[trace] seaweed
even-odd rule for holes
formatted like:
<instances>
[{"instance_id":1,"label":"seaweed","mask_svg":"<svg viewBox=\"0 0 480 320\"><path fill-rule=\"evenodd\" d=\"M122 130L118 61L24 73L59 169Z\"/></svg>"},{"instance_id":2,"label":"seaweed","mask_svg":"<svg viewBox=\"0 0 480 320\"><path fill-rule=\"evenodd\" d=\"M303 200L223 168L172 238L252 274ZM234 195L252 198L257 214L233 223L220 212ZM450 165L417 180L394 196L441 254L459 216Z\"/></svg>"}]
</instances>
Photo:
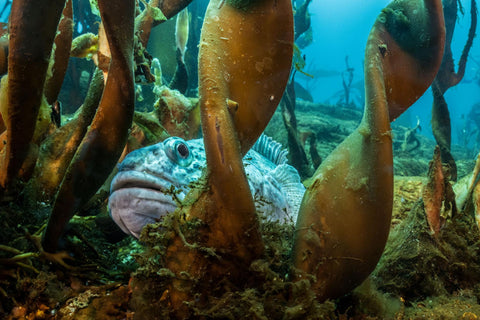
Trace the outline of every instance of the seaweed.
<instances>
[{"instance_id":1,"label":"seaweed","mask_svg":"<svg viewBox=\"0 0 480 320\"><path fill-rule=\"evenodd\" d=\"M335 304L331 301L321 304L316 300L314 292L311 287L312 278L296 281L291 280L292 271L289 262L294 230L293 224L281 224L263 219L260 226L263 240L265 244L265 253L261 258L252 262L250 266L250 277L244 286L240 286L234 283L227 277L218 282L208 297L197 296L198 300L184 302L193 313L193 317L213 319L328 319L335 318ZM140 266L135 273L131 284L133 292L131 306L138 318L161 319L173 319L168 303L168 286L171 279L176 276L164 266L165 251L174 234L181 233L183 238L192 250L200 250L214 259L218 258L212 248L201 248L195 241L197 229L203 225L201 221L195 220L187 223L179 224L177 219L182 219L177 212L170 214L158 223L147 225L142 232L141 239L146 244L146 250L137 256L137 260ZM199 281L196 286L203 286ZM187 273L184 277L191 277Z\"/></svg>"},{"instance_id":2,"label":"seaweed","mask_svg":"<svg viewBox=\"0 0 480 320\"><path fill-rule=\"evenodd\" d=\"M437 239L432 236L428 226L422 200L419 200L403 221L392 230L385 251L373 276L375 282L381 290L401 296L407 301L416 301L431 297L453 294L459 290L473 289L480 279L480 262L479 231L472 217L464 213L460 213L447 220Z\"/></svg>"}]
</instances>

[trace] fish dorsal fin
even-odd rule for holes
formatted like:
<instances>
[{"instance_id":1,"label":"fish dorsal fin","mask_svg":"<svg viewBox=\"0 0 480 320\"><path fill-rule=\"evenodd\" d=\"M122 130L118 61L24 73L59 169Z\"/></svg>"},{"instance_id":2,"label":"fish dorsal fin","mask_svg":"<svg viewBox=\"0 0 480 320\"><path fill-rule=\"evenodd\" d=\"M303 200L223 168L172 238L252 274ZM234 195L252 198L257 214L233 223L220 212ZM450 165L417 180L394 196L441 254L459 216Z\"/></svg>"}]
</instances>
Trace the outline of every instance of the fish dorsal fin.
<instances>
[{"instance_id":1,"label":"fish dorsal fin","mask_svg":"<svg viewBox=\"0 0 480 320\"><path fill-rule=\"evenodd\" d=\"M297 170L293 167L285 163L277 166L270 174L278 181L281 186L282 190L286 195L288 204L289 204L291 209L293 222L295 222L297 217L298 213L305 191L305 187L301 182L300 177Z\"/></svg>"},{"instance_id":2,"label":"fish dorsal fin","mask_svg":"<svg viewBox=\"0 0 480 320\"><path fill-rule=\"evenodd\" d=\"M288 160L287 159L288 151L278 142L274 140L270 137L262 134L253 146L252 149L256 151L268 159L273 163L277 165L283 164L287 164Z\"/></svg>"}]
</instances>

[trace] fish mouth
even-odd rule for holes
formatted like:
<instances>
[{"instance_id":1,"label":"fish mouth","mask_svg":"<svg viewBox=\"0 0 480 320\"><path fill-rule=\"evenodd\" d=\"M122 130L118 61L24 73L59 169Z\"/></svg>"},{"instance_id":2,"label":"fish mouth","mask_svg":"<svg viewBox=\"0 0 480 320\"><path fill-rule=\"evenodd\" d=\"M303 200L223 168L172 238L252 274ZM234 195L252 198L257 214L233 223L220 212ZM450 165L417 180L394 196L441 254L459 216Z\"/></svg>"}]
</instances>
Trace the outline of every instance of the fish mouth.
<instances>
[{"instance_id":1,"label":"fish mouth","mask_svg":"<svg viewBox=\"0 0 480 320\"><path fill-rule=\"evenodd\" d=\"M170 192L172 189L172 185L174 188L176 187L174 181L167 176L158 177L158 176L148 172L132 171L120 171L114 178L111 184L110 193L112 193L120 189L127 188L142 188L156 190L166 193Z\"/></svg>"},{"instance_id":2,"label":"fish mouth","mask_svg":"<svg viewBox=\"0 0 480 320\"><path fill-rule=\"evenodd\" d=\"M111 193L108 201L109 211L112 218L121 229L126 233L139 238L141 231L146 224L158 222L164 216L177 208L177 201L183 199L185 194L183 191L177 192L171 182L144 172L130 171L120 172L113 180L111 186Z\"/></svg>"}]
</instances>

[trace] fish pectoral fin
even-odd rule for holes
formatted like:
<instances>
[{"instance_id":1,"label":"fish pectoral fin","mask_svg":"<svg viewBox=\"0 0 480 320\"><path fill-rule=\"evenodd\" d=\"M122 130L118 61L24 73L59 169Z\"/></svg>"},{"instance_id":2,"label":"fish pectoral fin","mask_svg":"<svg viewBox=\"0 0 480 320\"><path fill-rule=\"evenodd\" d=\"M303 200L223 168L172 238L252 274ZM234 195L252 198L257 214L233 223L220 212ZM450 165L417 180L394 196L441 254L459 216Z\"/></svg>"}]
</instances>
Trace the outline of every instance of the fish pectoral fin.
<instances>
[{"instance_id":1,"label":"fish pectoral fin","mask_svg":"<svg viewBox=\"0 0 480 320\"><path fill-rule=\"evenodd\" d=\"M297 218L300 207L305 191L305 187L301 182L298 173L295 168L287 164L281 164L274 169L271 173L272 176L279 184L283 193L284 193L288 203L291 209L291 216L295 224Z\"/></svg>"},{"instance_id":2,"label":"fish pectoral fin","mask_svg":"<svg viewBox=\"0 0 480 320\"><path fill-rule=\"evenodd\" d=\"M301 180L297 170L293 167L291 165L285 164L279 164L271 173L272 175L280 184L285 185L290 184L301 183Z\"/></svg>"}]
</instances>

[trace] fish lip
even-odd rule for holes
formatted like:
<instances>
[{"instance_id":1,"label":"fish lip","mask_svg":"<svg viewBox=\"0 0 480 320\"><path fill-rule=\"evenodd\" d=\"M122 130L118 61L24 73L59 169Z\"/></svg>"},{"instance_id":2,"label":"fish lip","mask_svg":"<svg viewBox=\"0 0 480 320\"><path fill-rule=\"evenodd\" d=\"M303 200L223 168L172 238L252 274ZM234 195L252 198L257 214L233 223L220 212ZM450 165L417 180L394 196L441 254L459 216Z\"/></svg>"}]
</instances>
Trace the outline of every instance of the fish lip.
<instances>
[{"instance_id":1,"label":"fish lip","mask_svg":"<svg viewBox=\"0 0 480 320\"><path fill-rule=\"evenodd\" d=\"M161 178L155 175L148 172L130 170L132 171L120 171L114 178L111 183L110 194L120 189L129 188L139 188L156 190L162 192L170 192L172 187L177 188L177 187L172 180L165 176Z\"/></svg>"},{"instance_id":2,"label":"fish lip","mask_svg":"<svg viewBox=\"0 0 480 320\"><path fill-rule=\"evenodd\" d=\"M179 206L175 199L174 195L171 193L156 189L142 187L132 186L133 187L121 188L111 192L109 199L109 203L115 198L119 196L124 197L128 199L132 202L135 200L140 200L152 203L158 202L159 203L172 204L170 205Z\"/></svg>"},{"instance_id":3,"label":"fish lip","mask_svg":"<svg viewBox=\"0 0 480 320\"><path fill-rule=\"evenodd\" d=\"M172 195L161 191L147 188L132 187L134 186L115 190L110 195L108 202L109 213L111 217L120 228L124 232L137 238L139 238L141 231L146 224L158 222L164 216L170 212L172 212L177 208L178 204Z\"/></svg>"}]
</instances>

